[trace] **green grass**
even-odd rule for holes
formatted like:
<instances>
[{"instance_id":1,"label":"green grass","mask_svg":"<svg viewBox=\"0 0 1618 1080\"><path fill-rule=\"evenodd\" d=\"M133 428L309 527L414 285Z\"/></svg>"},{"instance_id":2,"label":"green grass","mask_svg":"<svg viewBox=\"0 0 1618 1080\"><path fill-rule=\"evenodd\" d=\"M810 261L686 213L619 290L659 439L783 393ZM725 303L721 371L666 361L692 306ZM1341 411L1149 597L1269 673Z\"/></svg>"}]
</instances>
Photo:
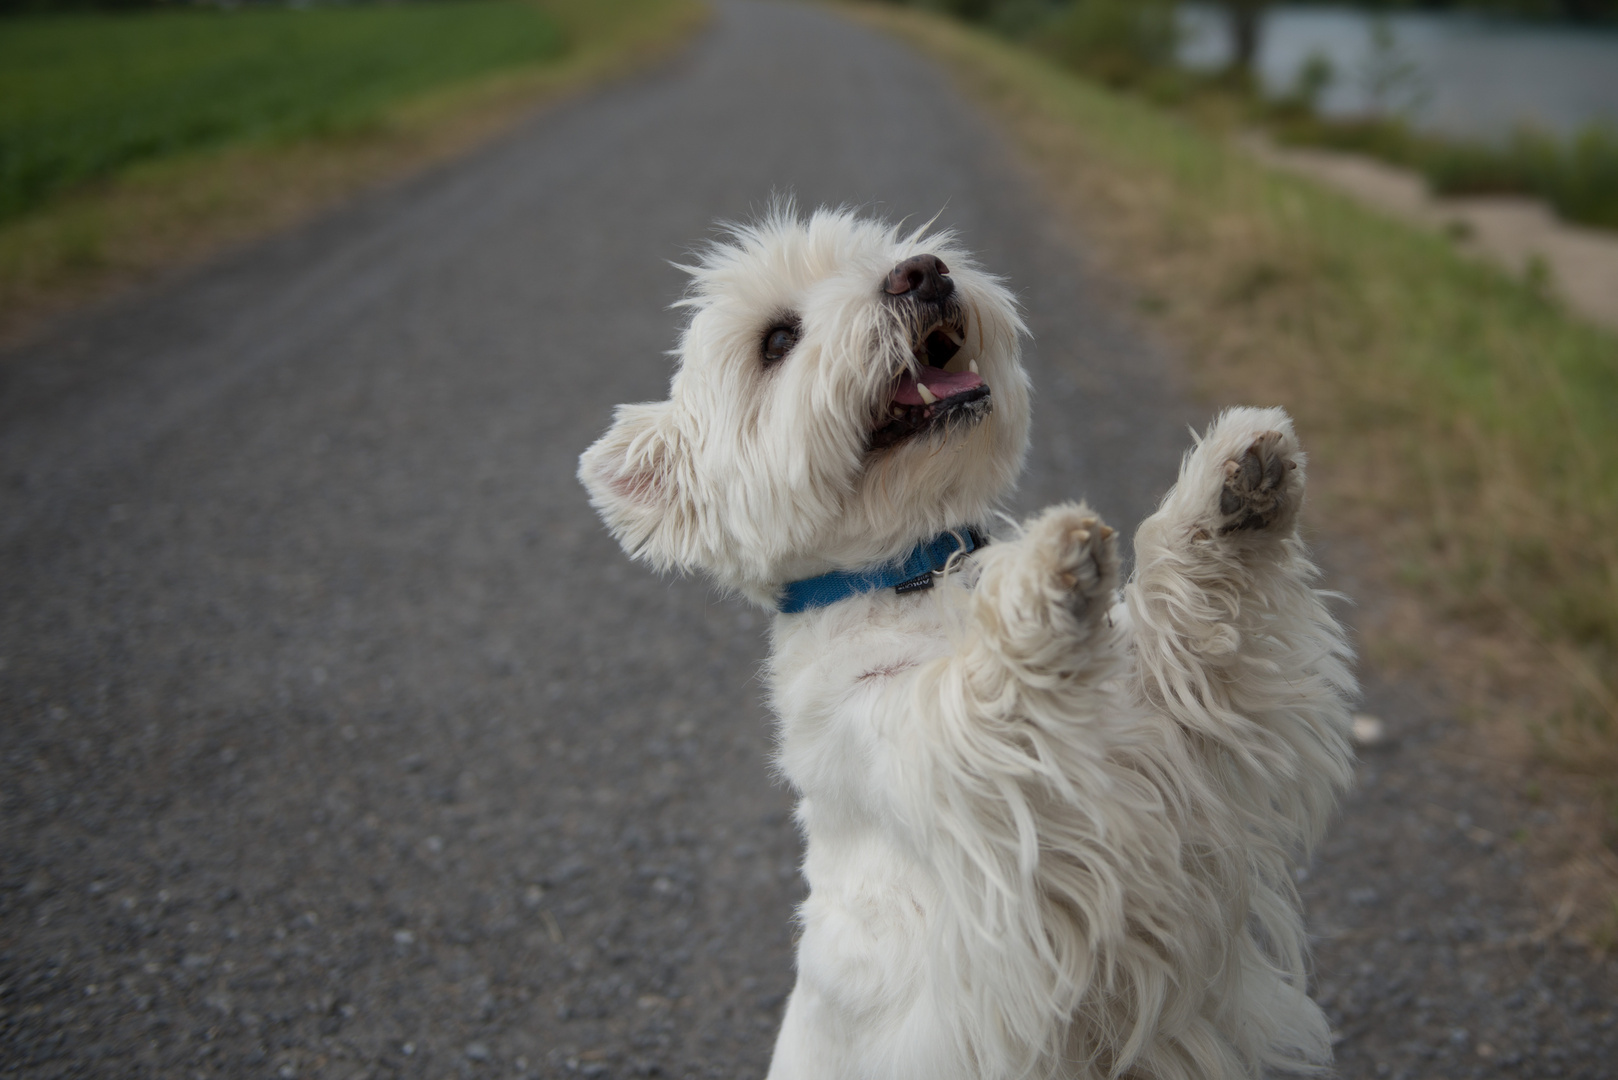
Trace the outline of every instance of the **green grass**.
<instances>
[{"instance_id":1,"label":"green grass","mask_svg":"<svg viewBox=\"0 0 1618 1080\"><path fill-rule=\"evenodd\" d=\"M309 10L166 11L121 15L90 13L68 17L0 17L0 179L27 153L34 179L10 189L29 209L0 217L0 346L25 337L51 315L297 221L366 189L459 153L507 129L550 98L663 57L707 20L703 0L446 0L442 2ZM234 40L240 54L197 44L210 34L215 45L246 27L292 28ZM117 56L143 74L117 73ZM157 62L166 49L186 62ZM265 57L264 41L283 43ZM25 96L5 87L32 86Z\"/></svg>"},{"instance_id":2,"label":"green grass","mask_svg":"<svg viewBox=\"0 0 1618 1080\"><path fill-rule=\"evenodd\" d=\"M1523 644L1517 668L1535 668L1552 699L1562 693L1564 745L1600 746L1577 765L1600 769L1618 764L1618 395L1618 338L1567 315L1540 288L1464 257L1446 239L1407 227L1333 192L1263 167L1219 130L1090 83L1005 41L940 21L908 15L886 17L920 37L1007 117L1059 194L1067 193L1101 242L1175 330L1204 385L1218 398L1286 405L1297 417L1325 484L1316 493L1329 525L1361 531L1394 581L1426 598L1428 610Z\"/></svg>"},{"instance_id":3,"label":"green grass","mask_svg":"<svg viewBox=\"0 0 1618 1080\"><path fill-rule=\"evenodd\" d=\"M286 139L361 130L392 104L435 87L559 56L567 46L560 25L537 6L516 0L463 0L453 3L414 3L302 9L170 10L129 13L92 12L0 18L0 221L16 217L67 190L116 173L137 162L248 141Z\"/></svg>"}]
</instances>

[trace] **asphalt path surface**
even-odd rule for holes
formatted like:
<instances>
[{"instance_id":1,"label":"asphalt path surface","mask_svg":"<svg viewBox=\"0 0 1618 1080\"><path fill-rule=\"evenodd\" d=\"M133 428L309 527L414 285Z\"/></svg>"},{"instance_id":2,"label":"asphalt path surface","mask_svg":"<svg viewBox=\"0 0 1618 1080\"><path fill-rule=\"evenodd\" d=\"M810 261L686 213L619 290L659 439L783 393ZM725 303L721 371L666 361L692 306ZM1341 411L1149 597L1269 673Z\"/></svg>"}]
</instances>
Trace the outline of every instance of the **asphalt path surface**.
<instances>
[{"instance_id":1,"label":"asphalt path surface","mask_svg":"<svg viewBox=\"0 0 1618 1080\"><path fill-rule=\"evenodd\" d=\"M776 192L913 219L936 213L1015 287L1027 308L1037 400L1034 445L1020 509L1082 494L1119 527L1132 527L1171 481L1187 426L1209 413L1182 393L1174 364L1119 317L1118 292L1092 274L990 123L920 56L820 9L725 3L713 27L671 65L549 111L495 146L117 305L86 314L0 363L0 1075L146 1077L762 1076L791 973L792 907L801 895L789 794L769 774L770 724L759 697L763 618L692 581L662 581L629 564L599 527L573 477L575 457L607 424L611 405L663 394L683 277L672 266L722 218L747 218ZM1435 753L1443 710L1400 687L1376 687L1398 741L1377 756L1305 888L1321 939L1319 990L1341 1032L1345 1076L1609 1075L1618 1056L1612 969L1542 933L1520 893L1525 866L1494 817L1515 812Z\"/></svg>"}]
</instances>

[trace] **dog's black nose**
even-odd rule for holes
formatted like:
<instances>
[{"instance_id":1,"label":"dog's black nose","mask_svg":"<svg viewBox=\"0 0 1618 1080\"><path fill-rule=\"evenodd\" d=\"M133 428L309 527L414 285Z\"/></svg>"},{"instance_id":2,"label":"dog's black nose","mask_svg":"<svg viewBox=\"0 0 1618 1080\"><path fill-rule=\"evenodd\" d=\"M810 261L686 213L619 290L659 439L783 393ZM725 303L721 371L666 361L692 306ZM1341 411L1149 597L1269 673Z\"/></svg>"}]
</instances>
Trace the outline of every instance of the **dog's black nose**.
<instances>
[{"instance_id":1,"label":"dog's black nose","mask_svg":"<svg viewBox=\"0 0 1618 1080\"><path fill-rule=\"evenodd\" d=\"M953 281L948 277L949 271L943 261L930 253L911 257L899 263L888 275L884 287L885 292L894 296L908 296L921 301L935 302L943 300L954 291Z\"/></svg>"}]
</instances>

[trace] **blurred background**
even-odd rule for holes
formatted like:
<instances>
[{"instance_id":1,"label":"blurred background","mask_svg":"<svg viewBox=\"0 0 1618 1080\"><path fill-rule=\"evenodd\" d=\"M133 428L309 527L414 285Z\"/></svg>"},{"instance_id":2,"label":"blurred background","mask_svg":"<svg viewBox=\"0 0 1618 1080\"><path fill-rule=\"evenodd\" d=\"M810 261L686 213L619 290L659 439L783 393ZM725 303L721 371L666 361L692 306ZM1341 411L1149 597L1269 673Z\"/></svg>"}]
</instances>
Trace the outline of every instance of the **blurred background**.
<instances>
[{"instance_id":1,"label":"blurred background","mask_svg":"<svg viewBox=\"0 0 1618 1080\"><path fill-rule=\"evenodd\" d=\"M791 976L792 908L802 895L790 794L772 781L770 720L757 679L769 614L629 564L597 524L572 471L617 404L665 393L686 262L723 220L746 220L778 195L951 227L1024 304L1037 403L1028 472L1012 511L1081 496L1128 531L1167 489L1188 435L1234 401L1286 405L1311 451L1310 537L1362 657L1359 776L1338 825L1298 880L1318 949L1311 991L1328 1011L1343 1077L1610 1077L1618 1048L1618 4L1591 0L1366 5L1019 0L815 3L676 0L503 0L201 5L0 0L0 1073L20 1077L762 1076Z\"/></svg>"}]
</instances>

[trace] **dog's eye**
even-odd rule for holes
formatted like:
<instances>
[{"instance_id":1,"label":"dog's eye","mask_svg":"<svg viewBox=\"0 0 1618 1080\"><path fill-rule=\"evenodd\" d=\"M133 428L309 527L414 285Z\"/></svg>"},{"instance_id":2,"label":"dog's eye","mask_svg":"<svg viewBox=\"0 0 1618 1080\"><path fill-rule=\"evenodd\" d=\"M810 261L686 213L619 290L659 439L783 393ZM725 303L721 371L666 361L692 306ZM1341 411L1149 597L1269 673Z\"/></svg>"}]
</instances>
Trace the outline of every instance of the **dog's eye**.
<instances>
[{"instance_id":1,"label":"dog's eye","mask_svg":"<svg viewBox=\"0 0 1618 1080\"><path fill-rule=\"evenodd\" d=\"M769 330L765 336L762 348L765 363L773 363L783 359L797 343L800 335L799 328L794 324L777 326Z\"/></svg>"}]
</instances>

